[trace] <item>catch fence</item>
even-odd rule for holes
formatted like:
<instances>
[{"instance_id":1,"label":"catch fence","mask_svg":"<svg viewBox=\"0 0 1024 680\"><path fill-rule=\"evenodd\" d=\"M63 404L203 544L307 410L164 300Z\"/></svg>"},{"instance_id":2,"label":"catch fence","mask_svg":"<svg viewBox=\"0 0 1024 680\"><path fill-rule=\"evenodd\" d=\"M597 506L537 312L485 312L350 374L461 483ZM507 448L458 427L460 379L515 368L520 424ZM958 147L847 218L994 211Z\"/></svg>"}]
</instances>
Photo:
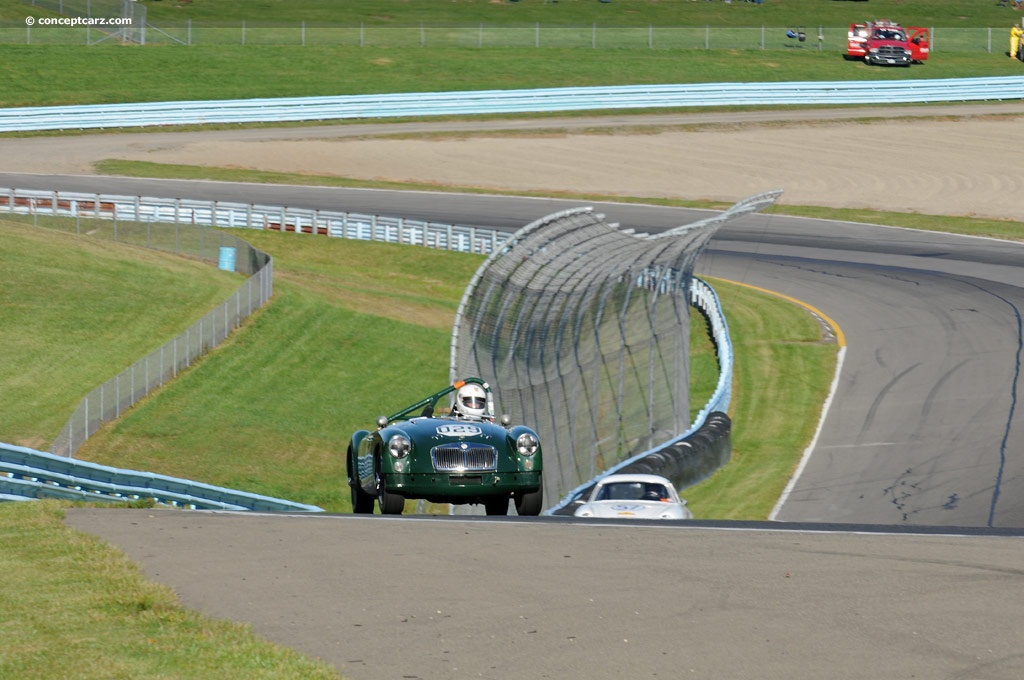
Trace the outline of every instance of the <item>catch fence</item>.
<instances>
[{"instance_id":1,"label":"catch fence","mask_svg":"<svg viewBox=\"0 0 1024 680\"><path fill-rule=\"evenodd\" d=\"M129 20L127 25L112 26L68 25L46 25L9 22L0 23L0 44L85 45L122 41L148 45L223 46L339 47L398 49L403 48L663 50L817 50L841 53L846 51L848 26L820 26L796 29L785 26L718 27L712 26L607 26L594 24L576 26L533 24L516 26L479 24L458 26L418 25L384 27L373 25L346 26L303 21L290 24L257 22L242 20L233 23L193 21L149 22L141 3L128 2L129 9L105 14ZM961 28L957 27L931 27L932 52L992 53L1006 49L1010 26L1002 27ZM34 0L33 5L55 11L61 5L66 13L87 16L90 11L60 0ZM82 6L87 0L75 0Z\"/></svg>"}]
</instances>

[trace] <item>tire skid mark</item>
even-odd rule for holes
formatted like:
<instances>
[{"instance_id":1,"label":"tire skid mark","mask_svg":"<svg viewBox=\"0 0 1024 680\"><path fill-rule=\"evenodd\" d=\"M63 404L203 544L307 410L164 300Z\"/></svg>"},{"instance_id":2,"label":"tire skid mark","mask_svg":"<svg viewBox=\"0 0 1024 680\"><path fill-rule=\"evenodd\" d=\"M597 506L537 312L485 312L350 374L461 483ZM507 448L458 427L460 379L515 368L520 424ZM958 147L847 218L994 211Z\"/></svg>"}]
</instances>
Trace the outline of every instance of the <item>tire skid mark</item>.
<instances>
[{"instance_id":1,"label":"tire skid mark","mask_svg":"<svg viewBox=\"0 0 1024 680\"><path fill-rule=\"evenodd\" d=\"M897 383L914 370L921 365L919 361L905 369L890 380L878 393L873 401L863 422L862 431L870 429L878 410L888 394Z\"/></svg>"}]
</instances>

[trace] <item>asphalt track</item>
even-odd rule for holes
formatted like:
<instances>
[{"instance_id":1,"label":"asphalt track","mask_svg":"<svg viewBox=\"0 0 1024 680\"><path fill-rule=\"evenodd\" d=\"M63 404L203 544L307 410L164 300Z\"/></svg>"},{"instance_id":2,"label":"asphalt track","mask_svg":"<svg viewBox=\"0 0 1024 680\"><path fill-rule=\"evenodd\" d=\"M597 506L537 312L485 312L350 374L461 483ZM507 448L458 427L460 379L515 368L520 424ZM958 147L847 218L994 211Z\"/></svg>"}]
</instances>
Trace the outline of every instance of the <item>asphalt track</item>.
<instances>
[{"instance_id":1,"label":"asphalt track","mask_svg":"<svg viewBox=\"0 0 1024 680\"><path fill-rule=\"evenodd\" d=\"M849 343L841 373L816 445L774 525L698 524L646 526L457 518L303 517L143 511L73 510L67 523L118 545L154 579L175 587L185 605L214 616L250 623L260 635L331 662L351 678L666 677L751 678L1024 678L1021 532L1005 527L1024 527L1021 414L1021 309L1024 302L1023 245L861 225L754 215L719 230L700 266L700 272L778 291L821 309L840 325ZM352 201L388 206L387 215L403 210L449 216L447 221L515 227L559 207L558 201L282 188L297 206L304 191L362 212ZM654 230L691 221L699 212L611 204L598 209L625 225ZM260 201L278 202L260 186ZM97 180L43 178L52 183ZM120 193L107 178L102 191ZM227 190L222 183L199 191Z\"/></svg>"}]
</instances>

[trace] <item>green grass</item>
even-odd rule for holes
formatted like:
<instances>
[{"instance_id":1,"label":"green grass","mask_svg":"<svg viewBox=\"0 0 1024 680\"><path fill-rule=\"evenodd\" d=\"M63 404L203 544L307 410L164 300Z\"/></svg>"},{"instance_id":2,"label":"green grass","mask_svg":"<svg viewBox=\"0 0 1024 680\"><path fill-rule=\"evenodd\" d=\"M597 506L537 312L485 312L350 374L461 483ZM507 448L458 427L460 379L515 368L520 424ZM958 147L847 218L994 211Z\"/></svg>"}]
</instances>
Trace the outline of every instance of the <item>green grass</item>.
<instances>
[{"instance_id":1,"label":"green grass","mask_svg":"<svg viewBox=\"0 0 1024 680\"><path fill-rule=\"evenodd\" d=\"M789 301L772 297L726 281L711 279L711 283L723 301L734 346L734 390L730 414L733 419L731 461L705 482L685 490L684 494L696 517L735 520L760 520L766 518L783 491L813 435L835 371L837 345L822 343L819 323L805 310Z\"/></svg>"},{"instance_id":2,"label":"green grass","mask_svg":"<svg viewBox=\"0 0 1024 680\"><path fill-rule=\"evenodd\" d=\"M118 467L155 472L321 506L330 511L350 511L343 463L348 434L381 416L382 404L411 403L447 382L447 354L452 322L461 293L484 257L415 247L257 231L232 230L275 259L275 294L270 303L217 350L87 441L76 457ZM23 277L4 284L12 299L23 297L22 285L34 286L45 300L58 292L67 308L87 307L95 291L49 282L47 264L68 251L80 249L78 269L89 270L90 258L102 251L96 269L104 271L109 260L138 258L133 249L25 225L2 224L7 245L32 238L34 257L15 260ZM24 416L22 444L44 438L46 431L32 428L32 414L42 423L44 414L61 426L76 404L59 402L63 393L23 393L0 389L0 413L18 408L10 399L23 399L33 406ZM693 413L703 406L717 382L717 362L701 318L695 313L691 329ZM52 365L64 350L59 337L48 337L18 362L22 372ZM92 371L76 377L80 393L111 376L102 371L114 370L93 353L82 353L74 360ZM85 314L76 322L83 337L104 334L109 324L105 314ZM128 303L139 291L110 282L106 303L115 308ZM189 299L158 297L162 315L192 308ZM153 253L154 261L166 260L171 273L180 278L178 258ZM25 319L10 317L20 323L6 330L14 342ZM173 333L166 331L151 340L162 343ZM8 431L0 427L0 441L12 441ZM732 294L740 299L752 294L742 289ZM175 290L176 278L164 285ZM16 378L5 375L5 387ZM222 275L209 265L199 265Z\"/></svg>"},{"instance_id":3,"label":"green grass","mask_svg":"<svg viewBox=\"0 0 1024 680\"><path fill-rule=\"evenodd\" d=\"M874 0L868 3L813 0L766 0L763 4L711 2L688 0L615 0L606 4L591 0L561 0L556 3L534 0L494 2L490 0L361 0L352 3L333 0L266 0L241 6L236 2L161 0L142 0L151 23L182 22L237 23L243 19L252 23L283 24L299 22L351 26L366 26L471 25L519 25L540 23L556 25L588 25L645 26L649 24L665 26L693 25L732 26L768 25L791 26L843 25L860 18L884 17L925 25L976 27L998 26L1020 20L1018 14L992 0L937 0L910 2L903 0ZM40 16L45 13L17 0L0 1L0 21L21 22L27 13Z\"/></svg>"},{"instance_id":4,"label":"green grass","mask_svg":"<svg viewBox=\"0 0 1024 680\"><path fill-rule=\"evenodd\" d=\"M0 409L0 441L44 449L57 434L84 395L193 323L229 296L245 279L192 259L170 258L152 250L113 243L0 220L0 249L4 265L0 270L0 343L4 348L4 359L0 364L3 405Z\"/></svg>"},{"instance_id":5,"label":"green grass","mask_svg":"<svg viewBox=\"0 0 1024 680\"><path fill-rule=\"evenodd\" d=\"M371 424L384 408L413 402L446 384L449 334L461 293L483 257L421 248L250 231L239 235L275 257L275 296L246 330L120 421L91 438L77 457L112 465L169 474L324 507L331 512L350 510L343 464L348 435Z\"/></svg>"},{"instance_id":6,"label":"green grass","mask_svg":"<svg viewBox=\"0 0 1024 680\"><path fill-rule=\"evenodd\" d=\"M844 60L839 54L814 50L763 52L758 50L666 51L632 50L428 49L339 48L317 47L287 49L272 47L138 47L106 46L86 47L2 45L4 59L0 64L0 107L159 101L325 96L373 93L539 88L548 87L717 82L759 82L853 80L885 80L1022 75L1024 65L1001 54L946 54L910 70L875 67ZM68 63L75 63L75 78L65 78Z\"/></svg>"},{"instance_id":7,"label":"green grass","mask_svg":"<svg viewBox=\"0 0 1024 680\"><path fill-rule=\"evenodd\" d=\"M255 635L248 626L206 618L182 608L171 588L145 581L138 568L120 552L83 533L63 526L64 504L56 501L0 503L0 570L4 575L0 593L3 614L0 618L0 677L22 680L49 680L55 678L98 680L149 678L266 680L340 678L331 665L311 660L289 649L266 642Z\"/></svg>"}]
</instances>

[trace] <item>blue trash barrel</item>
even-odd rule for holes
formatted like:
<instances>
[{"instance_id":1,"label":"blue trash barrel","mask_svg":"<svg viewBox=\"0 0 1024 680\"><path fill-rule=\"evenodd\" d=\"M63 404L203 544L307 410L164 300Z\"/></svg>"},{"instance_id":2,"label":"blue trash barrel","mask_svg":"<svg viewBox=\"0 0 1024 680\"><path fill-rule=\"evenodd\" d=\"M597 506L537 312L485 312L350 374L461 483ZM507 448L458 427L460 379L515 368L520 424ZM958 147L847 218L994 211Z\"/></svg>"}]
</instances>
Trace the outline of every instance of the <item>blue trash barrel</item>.
<instances>
[{"instance_id":1,"label":"blue trash barrel","mask_svg":"<svg viewBox=\"0 0 1024 680\"><path fill-rule=\"evenodd\" d=\"M220 247L219 260L219 269L227 271L235 271L236 249L232 247L224 247Z\"/></svg>"}]
</instances>

